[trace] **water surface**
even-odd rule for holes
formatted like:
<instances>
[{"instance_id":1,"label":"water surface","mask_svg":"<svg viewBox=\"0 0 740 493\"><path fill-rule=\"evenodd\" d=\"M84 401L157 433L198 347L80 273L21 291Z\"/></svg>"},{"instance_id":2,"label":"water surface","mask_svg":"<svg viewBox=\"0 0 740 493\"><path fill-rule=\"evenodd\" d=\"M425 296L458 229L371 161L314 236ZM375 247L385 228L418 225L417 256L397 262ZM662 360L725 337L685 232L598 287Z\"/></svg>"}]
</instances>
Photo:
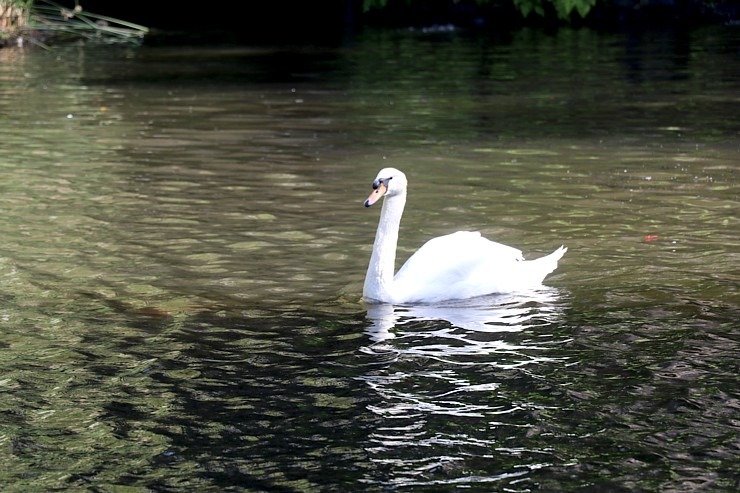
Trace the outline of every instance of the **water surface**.
<instances>
[{"instance_id":1,"label":"water surface","mask_svg":"<svg viewBox=\"0 0 740 493\"><path fill-rule=\"evenodd\" d=\"M525 30L504 41L455 34L368 33L340 48L170 47L60 47L53 50L0 51L0 112L6 120L0 152L0 410L4 490L177 491L451 491L734 491L740 486L738 369L738 158L740 154L740 37L734 28L613 35L564 30L553 36ZM396 166L409 175L410 195L401 230L399 262L431 237L466 228L519 248L531 259L565 244L570 250L541 291L428 306L365 305L359 297L379 211L361 207L379 168Z\"/></svg>"}]
</instances>

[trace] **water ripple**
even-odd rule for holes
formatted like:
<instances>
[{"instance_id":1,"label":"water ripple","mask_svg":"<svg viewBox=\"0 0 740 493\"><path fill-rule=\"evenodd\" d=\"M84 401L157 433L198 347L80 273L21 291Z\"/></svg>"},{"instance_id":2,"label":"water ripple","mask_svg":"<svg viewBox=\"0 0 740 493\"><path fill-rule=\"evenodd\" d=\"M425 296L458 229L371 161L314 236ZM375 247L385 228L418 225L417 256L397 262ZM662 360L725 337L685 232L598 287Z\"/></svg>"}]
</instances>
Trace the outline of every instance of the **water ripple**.
<instances>
[{"instance_id":1,"label":"water ripple","mask_svg":"<svg viewBox=\"0 0 740 493\"><path fill-rule=\"evenodd\" d=\"M380 400L366 408L381 420L369 437L370 444L368 448L372 461L388 470L385 482L398 486L425 486L485 483L525 476L539 465L555 460L548 451L537 447L513 447L509 445L514 436L526 434L532 426L532 411L543 406L515 398L511 393L510 382L520 378L535 380L538 365L566 364L565 359L550 353L571 339L553 331L565 308L561 293L552 288L521 295L491 297L443 304L410 306L368 305L368 336L375 342L360 349L365 354L381 358L382 366L370 366L368 372L359 378ZM511 459L511 469L494 474L477 462L490 454ZM481 474L465 474L476 469Z\"/></svg>"}]
</instances>

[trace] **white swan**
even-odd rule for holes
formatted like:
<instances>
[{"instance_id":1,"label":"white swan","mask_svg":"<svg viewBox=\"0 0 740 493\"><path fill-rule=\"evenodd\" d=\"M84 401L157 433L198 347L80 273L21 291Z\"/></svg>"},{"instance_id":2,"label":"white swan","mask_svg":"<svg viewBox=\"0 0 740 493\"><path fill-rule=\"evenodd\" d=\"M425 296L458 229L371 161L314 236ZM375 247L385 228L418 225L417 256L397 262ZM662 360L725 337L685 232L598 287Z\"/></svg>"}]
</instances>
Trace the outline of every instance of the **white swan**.
<instances>
[{"instance_id":1,"label":"white swan","mask_svg":"<svg viewBox=\"0 0 740 493\"><path fill-rule=\"evenodd\" d=\"M430 240L414 253L394 276L397 243L400 223L406 200L407 180L404 173L394 168L385 168L379 172L373 183L373 191L364 204L369 207L384 197L379 223L363 289L363 296L367 301L399 304L408 303L425 303L456 299L464 299L495 293L509 293L535 288L541 285L544 278L557 267L557 262L568 249L562 246L547 256L530 261L525 261L520 250L485 239L477 232L458 232Z\"/></svg>"}]
</instances>

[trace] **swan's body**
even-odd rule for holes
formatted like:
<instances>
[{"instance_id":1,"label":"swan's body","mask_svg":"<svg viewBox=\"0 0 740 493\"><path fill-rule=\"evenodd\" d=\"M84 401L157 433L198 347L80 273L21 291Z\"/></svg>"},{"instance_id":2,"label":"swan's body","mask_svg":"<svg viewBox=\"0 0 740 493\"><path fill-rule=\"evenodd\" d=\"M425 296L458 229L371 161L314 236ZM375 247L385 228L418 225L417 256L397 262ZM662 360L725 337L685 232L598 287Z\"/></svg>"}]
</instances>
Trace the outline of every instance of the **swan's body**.
<instances>
[{"instance_id":1,"label":"swan's body","mask_svg":"<svg viewBox=\"0 0 740 493\"><path fill-rule=\"evenodd\" d=\"M544 278L557 267L557 262L568 249L562 246L547 256L531 261L525 261L520 250L485 239L477 232L459 232L431 239L415 252L394 276L396 252L400 222L406 201L407 179L401 171L391 168L382 169L373 184L374 190L365 202L367 208L384 197L379 223L363 289L363 297L369 301L393 303L424 303L455 299L465 299L495 293L508 293L535 288L541 285Z\"/></svg>"}]
</instances>

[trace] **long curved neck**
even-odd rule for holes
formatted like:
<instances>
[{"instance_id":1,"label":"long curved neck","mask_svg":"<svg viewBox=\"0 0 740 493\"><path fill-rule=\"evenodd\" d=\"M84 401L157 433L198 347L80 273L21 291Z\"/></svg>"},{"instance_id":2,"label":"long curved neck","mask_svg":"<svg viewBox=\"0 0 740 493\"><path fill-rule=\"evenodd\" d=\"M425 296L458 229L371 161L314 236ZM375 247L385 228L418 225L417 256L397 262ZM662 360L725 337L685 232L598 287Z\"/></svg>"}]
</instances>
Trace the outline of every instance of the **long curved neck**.
<instances>
[{"instance_id":1,"label":"long curved neck","mask_svg":"<svg viewBox=\"0 0 740 493\"><path fill-rule=\"evenodd\" d=\"M406 193L384 198L372 253L365 280L363 294L364 298L387 302L391 301L391 292L395 268L396 252L400 223L406 200Z\"/></svg>"}]
</instances>

